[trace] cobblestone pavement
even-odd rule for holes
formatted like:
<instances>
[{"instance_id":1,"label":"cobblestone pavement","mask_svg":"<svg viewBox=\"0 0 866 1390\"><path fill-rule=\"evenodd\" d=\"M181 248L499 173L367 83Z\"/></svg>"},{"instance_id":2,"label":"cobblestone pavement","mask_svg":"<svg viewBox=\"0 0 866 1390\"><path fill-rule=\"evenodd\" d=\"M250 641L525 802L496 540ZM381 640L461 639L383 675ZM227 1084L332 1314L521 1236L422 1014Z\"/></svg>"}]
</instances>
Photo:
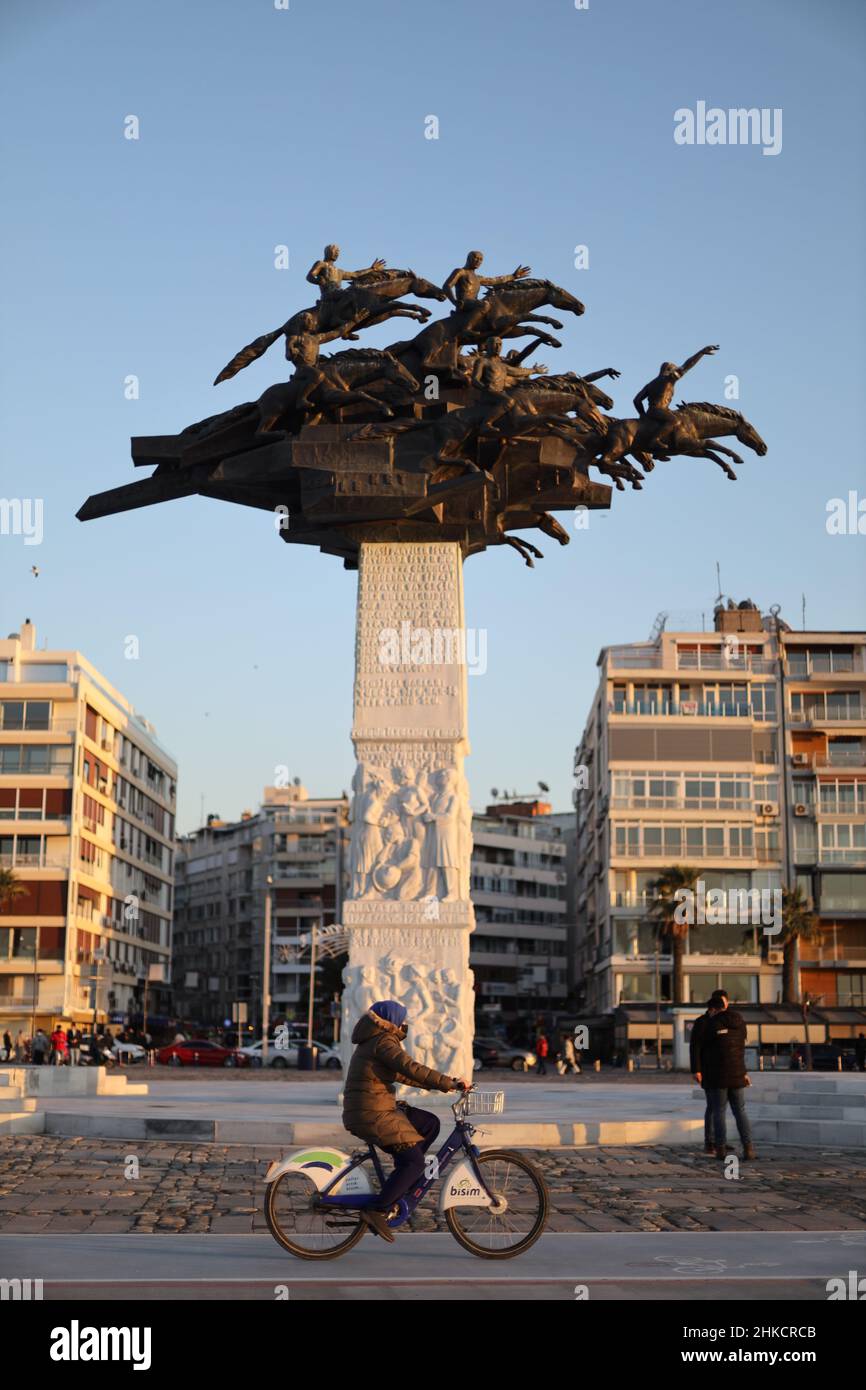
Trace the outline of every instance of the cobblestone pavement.
<instances>
[{"instance_id":1,"label":"cobblestone pavement","mask_svg":"<svg viewBox=\"0 0 866 1390\"><path fill-rule=\"evenodd\" d=\"M866 1158L855 1152L765 1147L756 1163L740 1163L738 1179L724 1177L724 1166L693 1148L656 1146L636 1148L592 1148L525 1151L541 1169L550 1190L550 1230L571 1232L644 1231L825 1231L866 1229ZM0 1139L0 1232L126 1233L140 1231L241 1233L264 1230L262 1176L276 1150L257 1146L107 1140L50 1136L11 1136ZM431 1231L445 1228L430 1196L410 1224L413 1230Z\"/></svg>"}]
</instances>

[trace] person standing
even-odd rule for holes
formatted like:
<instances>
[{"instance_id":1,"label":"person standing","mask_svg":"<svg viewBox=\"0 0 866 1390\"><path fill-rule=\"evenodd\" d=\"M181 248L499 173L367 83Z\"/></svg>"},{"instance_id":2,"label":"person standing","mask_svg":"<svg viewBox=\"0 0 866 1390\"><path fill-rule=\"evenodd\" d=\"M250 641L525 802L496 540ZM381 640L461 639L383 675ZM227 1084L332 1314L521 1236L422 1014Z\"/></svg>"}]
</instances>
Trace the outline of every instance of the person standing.
<instances>
[{"instance_id":1,"label":"person standing","mask_svg":"<svg viewBox=\"0 0 866 1390\"><path fill-rule=\"evenodd\" d=\"M862 1072L866 1072L866 1035L861 1031L855 1043L855 1056L858 1068Z\"/></svg>"},{"instance_id":2,"label":"person standing","mask_svg":"<svg viewBox=\"0 0 866 1390\"><path fill-rule=\"evenodd\" d=\"M756 1159L749 1121L745 1106L745 1088L751 1084L745 1069L746 1024L741 1014L729 1008L727 995L720 989L711 995L708 1010L710 1017L700 1038L696 1053L697 1069L712 1109L713 1135L717 1159L724 1160L726 1156L726 1107L730 1104L743 1146L743 1159Z\"/></svg>"},{"instance_id":3,"label":"person standing","mask_svg":"<svg viewBox=\"0 0 866 1390\"><path fill-rule=\"evenodd\" d=\"M561 1045L559 1057L557 1063L557 1070L560 1075L564 1075L568 1070L573 1074L579 1074L580 1068L577 1064L574 1042L570 1033L564 1033L561 1038Z\"/></svg>"},{"instance_id":4,"label":"person standing","mask_svg":"<svg viewBox=\"0 0 866 1390\"><path fill-rule=\"evenodd\" d=\"M15 1062L25 1062L27 1059L27 1038L22 1027L17 1033L15 1043Z\"/></svg>"},{"instance_id":5,"label":"person standing","mask_svg":"<svg viewBox=\"0 0 866 1390\"><path fill-rule=\"evenodd\" d=\"M31 1047L31 1054L34 1065L43 1065L45 1062L45 1057L50 1045L48 1038L40 1026L37 1030L32 1040Z\"/></svg>"},{"instance_id":6,"label":"person standing","mask_svg":"<svg viewBox=\"0 0 866 1390\"><path fill-rule=\"evenodd\" d=\"M58 1024L53 1031L51 1035L51 1061L53 1065L58 1066L65 1065L68 1053L66 1033L64 1029Z\"/></svg>"},{"instance_id":7,"label":"person standing","mask_svg":"<svg viewBox=\"0 0 866 1390\"><path fill-rule=\"evenodd\" d=\"M716 1149L713 1132L712 1108L709 1097L699 1066L698 1059L700 1052L701 1041L704 1036L706 1028L712 1017L709 1003L706 1012L694 1020L690 1041L690 1064L691 1072L699 1085L703 1086L705 1095L704 1136L704 1153L709 1156L715 1156ZM718 991L727 999L727 992Z\"/></svg>"},{"instance_id":8,"label":"person standing","mask_svg":"<svg viewBox=\"0 0 866 1390\"><path fill-rule=\"evenodd\" d=\"M7 1029L3 1034L3 1043L4 1061L8 1062L12 1060L13 1042L10 1034Z\"/></svg>"},{"instance_id":9,"label":"person standing","mask_svg":"<svg viewBox=\"0 0 866 1390\"><path fill-rule=\"evenodd\" d=\"M540 1076L547 1074L546 1065L546 1060L549 1054L549 1044L545 1034L539 1031L535 1045L535 1052L537 1060L537 1069L536 1074Z\"/></svg>"},{"instance_id":10,"label":"person standing","mask_svg":"<svg viewBox=\"0 0 866 1390\"><path fill-rule=\"evenodd\" d=\"M70 1066L76 1066L80 1064L81 1050L81 1034L79 1029L73 1025L67 1031L67 1041Z\"/></svg>"}]
</instances>

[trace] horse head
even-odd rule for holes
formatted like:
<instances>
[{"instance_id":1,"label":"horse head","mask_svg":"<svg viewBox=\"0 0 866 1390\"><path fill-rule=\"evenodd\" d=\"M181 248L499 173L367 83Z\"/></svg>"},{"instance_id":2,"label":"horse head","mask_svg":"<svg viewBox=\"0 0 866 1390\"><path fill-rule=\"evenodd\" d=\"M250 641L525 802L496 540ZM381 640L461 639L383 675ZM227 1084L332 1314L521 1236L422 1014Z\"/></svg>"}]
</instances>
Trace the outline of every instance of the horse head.
<instances>
[{"instance_id":1,"label":"horse head","mask_svg":"<svg viewBox=\"0 0 866 1390\"><path fill-rule=\"evenodd\" d=\"M428 298L443 302L447 299L447 295L440 287L409 270L405 273L411 276L412 282L408 292L422 298Z\"/></svg>"},{"instance_id":2,"label":"horse head","mask_svg":"<svg viewBox=\"0 0 866 1390\"><path fill-rule=\"evenodd\" d=\"M591 401L596 405L605 410L611 410L614 404L613 398L610 397L595 384L581 379L584 390Z\"/></svg>"},{"instance_id":3,"label":"horse head","mask_svg":"<svg viewBox=\"0 0 866 1390\"><path fill-rule=\"evenodd\" d=\"M554 308L571 312L578 316L583 315L585 308L584 304L569 292L559 286L547 281L548 291L547 303Z\"/></svg>"},{"instance_id":4,"label":"horse head","mask_svg":"<svg viewBox=\"0 0 866 1390\"><path fill-rule=\"evenodd\" d=\"M393 356L389 351L383 354L388 360L393 378L406 388L413 396L421 391L421 384L403 364L400 360Z\"/></svg>"},{"instance_id":5,"label":"horse head","mask_svg":"<svg viewBox=\"0 0 866 1390\"><path fill-rule=\"evenodd\" d=\"M757 455L763 457L768 453L768 447L757 431L745 417L740 416L740 421L736 433L736 438L742 443L753 450Z\"/></svg>"}]
</instances>

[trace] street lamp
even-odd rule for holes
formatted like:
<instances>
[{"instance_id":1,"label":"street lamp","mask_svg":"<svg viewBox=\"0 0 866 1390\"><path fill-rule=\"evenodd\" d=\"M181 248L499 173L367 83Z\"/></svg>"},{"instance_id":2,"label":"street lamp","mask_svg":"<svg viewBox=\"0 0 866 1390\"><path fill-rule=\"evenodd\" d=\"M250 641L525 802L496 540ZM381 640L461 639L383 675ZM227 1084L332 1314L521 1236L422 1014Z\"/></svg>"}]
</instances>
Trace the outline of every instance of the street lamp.
<instances>
[{"instance_id":1,"label":"street lamp","mask_svg":"<svg viewBox=\"0 0 866 1390\"><path fill-rule=\"evenodd\" d=\"M267 874L265 894L262 996L262 1065L267 1068L268 1062L269 1030L271 943L272 919L272 898L273 876Z\"/></svg>"}]
</instances>

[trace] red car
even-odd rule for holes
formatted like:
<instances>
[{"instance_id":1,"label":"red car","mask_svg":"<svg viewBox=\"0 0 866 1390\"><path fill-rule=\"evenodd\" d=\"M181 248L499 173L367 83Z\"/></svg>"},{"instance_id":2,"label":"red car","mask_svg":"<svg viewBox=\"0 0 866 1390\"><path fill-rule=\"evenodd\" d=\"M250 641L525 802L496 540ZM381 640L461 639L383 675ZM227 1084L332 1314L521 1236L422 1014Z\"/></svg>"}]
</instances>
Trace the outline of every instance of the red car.
<instances>
[{"instance_id":1,"label":"red car","mask_svg":"<svg viewBox=\"0 0 866 1390\"><path fill-rule=\"evenodd\" d=\"M162 1048L157 1054L158 1064L176 1066L211 1066L232 1067L249 1065L249 1058L235 1049L225 1047L214 1042L202 1039L194 1039Z\"/></svg>"}]
</instances>

